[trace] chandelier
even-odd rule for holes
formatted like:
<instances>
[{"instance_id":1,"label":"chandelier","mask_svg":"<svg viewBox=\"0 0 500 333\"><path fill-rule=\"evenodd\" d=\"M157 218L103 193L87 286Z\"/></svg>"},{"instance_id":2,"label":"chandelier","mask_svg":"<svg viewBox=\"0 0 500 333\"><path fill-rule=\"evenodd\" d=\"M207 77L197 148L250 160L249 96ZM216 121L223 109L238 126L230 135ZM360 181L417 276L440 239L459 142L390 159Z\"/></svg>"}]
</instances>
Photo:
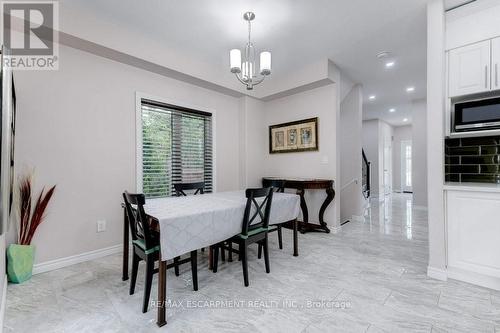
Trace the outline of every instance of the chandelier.
<instances>
[{"instance_id":1,"label":"chandelier","mask_svg":"<svg viewBox=\"0 0 500 333\"><path fill-rule=\"evenodd\" d=\"M252 90L254 86L259 84L264 81L265 77L271 74L271 52L265 51L260 53L260 76L256 76L255 69L257 68L256 63L255 49L253 44L251 41L251 21L255 19L255 14L252 12L246 12L243 16L244 20L248 22L248 41L244 50L244 57L242 63L242 55L240 49L232 49L230 52L230 69L241 83L245 85L247 90Z\"/></svg>"}]
</instances>

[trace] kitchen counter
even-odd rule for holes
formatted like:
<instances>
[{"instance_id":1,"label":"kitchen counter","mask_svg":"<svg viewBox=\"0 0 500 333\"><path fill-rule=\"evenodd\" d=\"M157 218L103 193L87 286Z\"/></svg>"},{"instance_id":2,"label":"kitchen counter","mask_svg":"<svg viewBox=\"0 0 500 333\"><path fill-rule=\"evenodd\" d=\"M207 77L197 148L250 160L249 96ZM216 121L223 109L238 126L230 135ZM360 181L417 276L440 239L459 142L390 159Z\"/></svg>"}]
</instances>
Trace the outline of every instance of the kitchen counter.
<instances>
[{"instance_id":1,"label":"kitchen counter","mask_svg":"<svg viewBox=\"0 0 500 333\"><path fill-rule=\"evenodd\" d=\"M459 191L482 192L496 192L500 193L500 184L492 183L469 183L449 182L445 182L443 189L449 191Z\"/></svg>"}]
</instances>

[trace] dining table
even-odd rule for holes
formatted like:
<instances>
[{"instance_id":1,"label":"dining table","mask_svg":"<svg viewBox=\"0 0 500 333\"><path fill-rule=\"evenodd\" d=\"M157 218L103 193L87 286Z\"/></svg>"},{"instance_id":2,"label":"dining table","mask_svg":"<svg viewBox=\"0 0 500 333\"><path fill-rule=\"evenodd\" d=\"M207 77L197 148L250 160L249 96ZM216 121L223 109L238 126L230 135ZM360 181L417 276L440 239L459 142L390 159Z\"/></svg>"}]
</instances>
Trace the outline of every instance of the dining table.
<instances>
[{"instance_id":1,"label":"dining table","mask_svg":"<svg viewBox=\"0 0 500 333\"><path fill-rule=\"evenodd\" d=\"M224 241L241 232L243 217L247 200L245 196L245 191L230 191L187 196L154 198L147 199L144 209L149 218L150 224L153 229L159 232L160 238L160 255L158 273L157 325L161 327L166 324L166 281L167 261L184 254ZM275 192L273 196L269 221L269 226L286 223L293 231L293 256L298 256L298 227L297 220L300 210L300 197L292 193L281 193ZM122 280L128 280L129 230L128 219L124 208L124 218L123 265Z\"/></svg>"}]
</instances>

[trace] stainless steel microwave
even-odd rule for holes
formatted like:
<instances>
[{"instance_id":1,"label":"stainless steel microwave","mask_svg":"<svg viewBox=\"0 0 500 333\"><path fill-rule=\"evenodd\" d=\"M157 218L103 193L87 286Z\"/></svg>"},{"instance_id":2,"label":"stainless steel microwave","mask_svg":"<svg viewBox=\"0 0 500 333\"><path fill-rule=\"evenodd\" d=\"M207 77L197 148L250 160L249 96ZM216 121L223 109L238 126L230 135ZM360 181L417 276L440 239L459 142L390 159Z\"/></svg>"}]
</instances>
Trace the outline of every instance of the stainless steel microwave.
<instances>
[{"instance_id":1,"label":"stainless steel microwave","mask_svg":"<svg viewBox=\"0 0 500 333\"><path fill-rule=\"evenodd\" d=\"M494 98L484 99L469 101L455 103L453 106L453 128L454 132L479 131L483 130L500 129L500 97L496 97Z\"/></svg>"}]
</instances>

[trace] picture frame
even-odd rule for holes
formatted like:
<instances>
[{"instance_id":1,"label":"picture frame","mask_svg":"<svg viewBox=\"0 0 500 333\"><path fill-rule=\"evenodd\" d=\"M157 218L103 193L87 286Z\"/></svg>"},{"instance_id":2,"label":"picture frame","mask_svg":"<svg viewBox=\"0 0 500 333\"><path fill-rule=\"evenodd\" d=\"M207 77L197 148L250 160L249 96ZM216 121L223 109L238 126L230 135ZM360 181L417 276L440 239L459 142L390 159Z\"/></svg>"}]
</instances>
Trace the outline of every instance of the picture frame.
<instances>
[{"instance_id":1,"label":"picture frame","mask_svg":"<svg viewBox=\"0 0 500 333\"><path fill-rule=\"evenodd\" d=\"M317 117L279 124L269 126L269 154L314 151L319 151L318 128L318 118Z\"/></svg>"}]
</instances>

